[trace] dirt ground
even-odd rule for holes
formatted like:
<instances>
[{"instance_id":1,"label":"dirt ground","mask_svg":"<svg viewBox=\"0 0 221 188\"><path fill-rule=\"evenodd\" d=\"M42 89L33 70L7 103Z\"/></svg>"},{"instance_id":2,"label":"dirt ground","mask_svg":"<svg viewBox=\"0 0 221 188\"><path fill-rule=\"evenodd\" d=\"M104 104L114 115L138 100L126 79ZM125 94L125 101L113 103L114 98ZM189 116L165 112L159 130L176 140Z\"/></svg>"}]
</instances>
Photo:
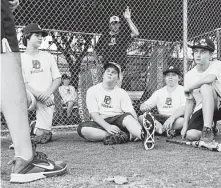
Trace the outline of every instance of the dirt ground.
<instances>
[{"instance_id":1,"label":"dirt ground","mask_svg":"<svg viewBox=\"0 0 221 188\"><path fill-rule=\"evenodd\" d=\"M150 151L145 151L142 146L141 142L131 142L126 144L110 146L106 146L101 143L97 143L87 142L79 137L76 132L67 131L63 131L54 133L53 142L43 145L39 145L37 150L46 152L50 158L54 160L65 160L68 164L68 174L63 176L45 179L25 184L9 184L10 168L6 163L13 158L13 151L8 149L10 142L10 137L1 137L1 185L5 188L54 188L67 188L71 187L76 188L113 188L117 187L128 188L145 188L149 187L153 188L174 187L185 187L216 188L221 187L221 152L213 152L196 148L167 143L165 137L160 137L156 138L156 145L154 149ZM119 185L113 182L108 180L115 176L120 176L127 177L128 183L123 185ZM221 134L215 138L221 143Z\"/></svg>"}]
</instances>

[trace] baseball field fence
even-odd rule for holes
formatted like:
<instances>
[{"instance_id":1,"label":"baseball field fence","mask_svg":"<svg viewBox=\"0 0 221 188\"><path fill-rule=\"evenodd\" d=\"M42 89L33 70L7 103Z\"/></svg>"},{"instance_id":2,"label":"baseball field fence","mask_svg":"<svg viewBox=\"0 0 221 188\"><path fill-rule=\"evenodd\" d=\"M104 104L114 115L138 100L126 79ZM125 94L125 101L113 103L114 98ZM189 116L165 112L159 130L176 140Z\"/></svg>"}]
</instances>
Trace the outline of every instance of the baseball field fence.
<instances>
[{"instance_id":1,"label":"baseball field fence","mask_svg":"<svg viewBox=\"0 0 221 188\"><path fill-rule=\"evenodd\" d=\"M43 39L41 50L47 51L53 55L62 74L68 74L71 78L71 85L75 87L77 94L71 117L66 118L66 106L62 103L62 99L58 91L55 92L55 110L54 114L53 125L72 125L89 119L88 115L85 110L86 106L85 101L87 87L94 85L102 80L102 57L96 53L95 47L101 36L109 30L109 20L111 16L115 15L120 17L121 24L122 28L130 30L127 22L123 15L126 8L129 7L132 21L139 31L139 36L134 38L127 49L127 62L121 87L128 92L133 102L135 108L138 113L140 103L145 100L156 90L164 86L164 78L162 72L169 66L177 66L183 74L179 84L183 84L183 76L187 70L191 69L194 65L192 51L187 45L192 43L205 37L209 37L215 43L216 49L213 55L213 59L221 59L221 0L117 0L34 0L20 0L20 6L14 13L17 32L21 52L25 51L25 47L22 43L22 30L26 24L37 23L44 29L48 31L49 35ZM30 121L35 119L35 112L30 113Z\"/></svg>"}]
</instances>

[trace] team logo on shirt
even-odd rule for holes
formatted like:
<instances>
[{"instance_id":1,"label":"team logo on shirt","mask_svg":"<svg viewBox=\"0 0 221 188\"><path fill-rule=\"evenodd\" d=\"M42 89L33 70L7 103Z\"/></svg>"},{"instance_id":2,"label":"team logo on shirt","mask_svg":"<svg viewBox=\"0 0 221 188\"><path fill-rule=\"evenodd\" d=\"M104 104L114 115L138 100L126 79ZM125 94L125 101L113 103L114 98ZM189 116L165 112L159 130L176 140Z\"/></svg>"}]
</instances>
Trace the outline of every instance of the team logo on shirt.
<instances>
[{"instance_id":1,"label":"team logo on shirt","mask_svg":"<svg viewBox=\"0 0 221 188\"><path fill-rule=\"evenodd\" d=\"M103 103L101 105L106 108L113 108L113 106L111 104L111 98L112 97L108 96L105 95Z\"/></svg>"},{"instance_id":2,"label":"team logo on shirt","mask_svg":"<svg viewBox=\"0 0 221 188\"><path fill-rule=\"evenodd\" d=\"M42 68L41 67L41 65L40 61L36 60L32 60L32 64L33 68L38 69Z\"/></svg>"},{"instance_id":3,"label":"team logo on shirt","mask_svg":"<svg viewBox=\"0 0 221 188\"><path fill-rule=\"evenodd\" d=\"M172 98L168 97L167 99L166 97L166 100L165 104L168 105L172 105Z\"/></svg>"},{"instance_id":4,"label":"team logo on shirt","mask_svg":"<svg viewBox=\"0 0 221 188\"><path fill-rule=\"evenodd\" d=\"M111 102L111 97L109 96L105 96L104 101L105 104L109 105Z\"/></svg>"},{"instance_id":5,"label":"team logo on shirt","mask_svg":"<svg viewBox=\"0 0 221 188\"><path fill-rule=\"evenodd\" d=\"M32 73L30 74L36 73L43 72L43 69L39 69L41 68L41 64L39 60L32 60L32 67L34 70L29 71Z\"/></svg>"}]
</instances>

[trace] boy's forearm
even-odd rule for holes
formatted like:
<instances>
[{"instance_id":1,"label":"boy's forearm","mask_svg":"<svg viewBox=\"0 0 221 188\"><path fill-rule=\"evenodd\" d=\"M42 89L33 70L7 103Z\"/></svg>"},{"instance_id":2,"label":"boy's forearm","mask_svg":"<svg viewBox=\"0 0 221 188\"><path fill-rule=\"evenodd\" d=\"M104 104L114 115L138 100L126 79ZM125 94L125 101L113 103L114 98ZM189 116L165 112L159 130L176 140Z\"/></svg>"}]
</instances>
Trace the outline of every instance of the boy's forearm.
<instances>
[{"instance_id":1,"label":"boy's forearm","mask_svg":"<svg viewBox=\"0 0 221 188\"><path fill-rule=\"evenodd\" d=\"M58 78L54 80L53 81L51 85L46 92L50 94L50 95L53 94L60 85L61 83L61 78Z\"/></svg>"},{"instance_id":2,"label":"boy's forearm","mask_svg":"<svg viewBox=\"0 0 221 188\"><path fill-rule=\"evenodd\" d=\"M138 36L139 35L139 31L138 30L134 23L132 22L131 18L128 18L126 19L132 33L134 37Z\"/></svg>"},{"instance_id":3,"label":"boy's forearm","mask_svg":"<svg viewBox=\"0 0 221 188\"><path fill-rule=\"evenodd\" d=\"M94 121L95 122L97 123L106 130L106 128L110 125L97 113L92 113L90 114L92 118Z\"/></svg>"},{"instance_id":4,"label":"boy's forearm","mask_svg":"<svg viewBox=\"0 0 221 188\"><path fill-rule=\"evenodd\" d=\"M199 81L195 83L191 86L191 90L198 89L199 88L204 84L210 84L215 81L217 77L216 76L216 75L211 74L205 77Z\"/></svg>"},{"instance_id":5,"label":"boy's forearm","mask_svg":"<svg viewBox=\"0 0 221 188\"><path fill-rule=\"evenodd\" d=\"M193 108L194 104L193 100L188 100L188 98L185 106L184 121L184 125L188 125L189 120L192 113Z\"/></svg>"}]
</instances>

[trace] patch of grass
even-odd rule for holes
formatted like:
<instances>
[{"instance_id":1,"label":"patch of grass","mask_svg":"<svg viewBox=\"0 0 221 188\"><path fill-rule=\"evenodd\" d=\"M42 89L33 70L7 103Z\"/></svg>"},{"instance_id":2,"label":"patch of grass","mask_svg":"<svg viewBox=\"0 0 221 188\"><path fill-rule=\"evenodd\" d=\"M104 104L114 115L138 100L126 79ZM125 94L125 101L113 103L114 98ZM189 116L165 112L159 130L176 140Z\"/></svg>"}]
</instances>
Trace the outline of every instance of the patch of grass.
<instances>
[{"instance_id":1,"label":"patch of grass","mask_svg":"<svg viewBox=\"0 0 221 188\"><path fill-rule=\"evenodd\" d=\"M10 138L1 138L2 145L1 156L2 154L1 165L2 187L9 188L47 188L51 187L62 188L71 187L92 188L132 187L136 188L149 187L202 187L220 187L221 183L221 164L220 166L221 153L213 152L207 150L203 150L191 147L167 143L165 137L159 137L156 141L156 145L154 149L150 151L145 151L142 146L141 142L136 142L119 145L110 146L106 146L101 143L97 143L87 142L79 137L77 133L67 132L60 132L53 136L53 142L43 145L39 145L37 150L47 153L50 158L54 160L63 160L68 163L69 171L66 175L59 177L55 177L41 180L25 184L9 184L10 168L6 163L13 158L13 151L9 150ZM112 182L107 181L108 177L118 176L116 175L128 177L128 184L122 185L118 185ZM215 139L221 143L221 134Z\"/></svg>"}]
</instances>

